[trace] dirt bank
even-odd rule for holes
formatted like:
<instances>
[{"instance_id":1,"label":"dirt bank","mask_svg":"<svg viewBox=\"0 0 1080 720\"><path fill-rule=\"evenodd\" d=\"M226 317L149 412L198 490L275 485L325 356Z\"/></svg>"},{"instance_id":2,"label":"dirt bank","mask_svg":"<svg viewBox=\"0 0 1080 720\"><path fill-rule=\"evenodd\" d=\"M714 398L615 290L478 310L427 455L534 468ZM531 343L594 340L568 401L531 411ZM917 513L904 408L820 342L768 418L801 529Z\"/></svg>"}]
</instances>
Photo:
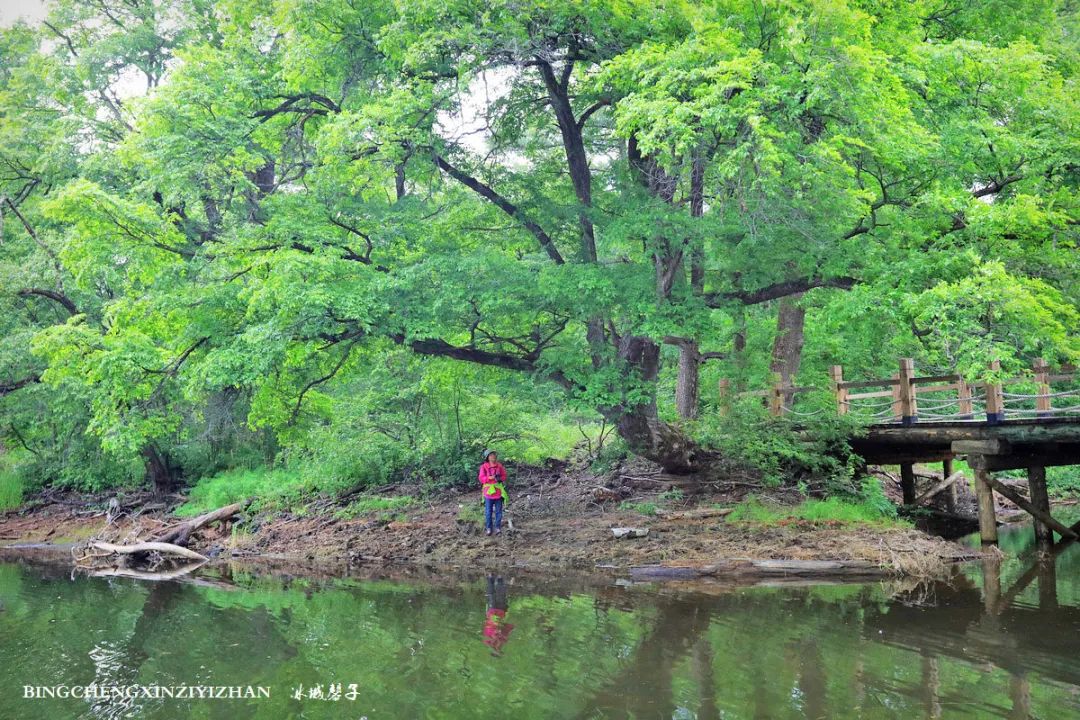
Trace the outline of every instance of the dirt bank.
<instances>
[{"instance_id":1,"label":"dirt bank","mask_svg":"<svg viewBox=\"0 0 1080 720\"><path fill-rule=\"evenodd\" d=\"M190 546L215 558L282 558L310 562L368 566L405 564L462 569L566 570L612 572L655 566L704 569L707 574L786 573L784 564L750 564L746 560L835 561L837 566L807 564L809 574L828 575L840 566L903 575L933 575L952 562L973 557L973 550L905 527L873 527L794 521L768 526L729 522L725 507L760 489L750 482L729 483L683 499L667 479L647 470L629 468L602 483L588 473L559 468L518 473L512 486L502 537L485 537L482 531L478 491L443 491L400 510L351 514L348 503L316 501L299 512L256 511L233 523L201 530ZM0 517L0 545L76 543L103 533L113 540L148 536L176 521L167 512L180 498L149 512L141 511L148 498L120 496L121 517L112 520L107 507L112 496L50 495ZM634 528L648 533L641 537L616 539L611 528ZM417 488L402 487L385 490L384 495L415 494Z\"/></svg>"}]
</instances>

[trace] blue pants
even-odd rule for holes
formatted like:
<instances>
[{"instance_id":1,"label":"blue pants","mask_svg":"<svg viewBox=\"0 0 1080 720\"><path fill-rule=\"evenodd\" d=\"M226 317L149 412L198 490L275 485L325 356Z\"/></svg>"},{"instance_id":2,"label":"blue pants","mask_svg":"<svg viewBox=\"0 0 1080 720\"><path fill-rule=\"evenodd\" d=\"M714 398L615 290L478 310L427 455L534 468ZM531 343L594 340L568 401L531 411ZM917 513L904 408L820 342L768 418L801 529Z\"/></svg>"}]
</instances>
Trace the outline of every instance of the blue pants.
<instances>
[{"instance_id":1,"label":"blue pants","mask_svg":"<svg viewBox=\"0 0 1080 720\"><path fill-rule=\"evenodd\" d=\"M497 529L501 528L501 524L504 500L503 498L494 499L484 498L485 514L485 529ZM494 509L494 524L492 521Z\"/></svg>"}]
</instances>

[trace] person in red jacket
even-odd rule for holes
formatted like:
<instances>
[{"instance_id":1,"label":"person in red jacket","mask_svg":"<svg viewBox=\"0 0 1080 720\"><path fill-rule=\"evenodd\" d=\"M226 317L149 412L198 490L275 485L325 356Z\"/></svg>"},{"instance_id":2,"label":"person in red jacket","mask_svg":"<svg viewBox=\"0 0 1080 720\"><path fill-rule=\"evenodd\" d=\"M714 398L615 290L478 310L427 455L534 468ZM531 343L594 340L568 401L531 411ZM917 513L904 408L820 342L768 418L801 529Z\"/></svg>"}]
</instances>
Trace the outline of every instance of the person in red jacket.
<instances>
[{"instance_id":1,"label":"person in red jacket","mask_svg":"<svg viewBox=\"0 0 1080 720\"><path fill-rule=\"evenodd\" d=\"M485 534L490 536L493 532L497 535L501 534L501 524L504 501L506 497L505 483L507 476L505 467L498 461L497 454L492 450L485 450L484 461L479 470L478 477L481 487L485 510Z\"/></svg>"}]
</instances>

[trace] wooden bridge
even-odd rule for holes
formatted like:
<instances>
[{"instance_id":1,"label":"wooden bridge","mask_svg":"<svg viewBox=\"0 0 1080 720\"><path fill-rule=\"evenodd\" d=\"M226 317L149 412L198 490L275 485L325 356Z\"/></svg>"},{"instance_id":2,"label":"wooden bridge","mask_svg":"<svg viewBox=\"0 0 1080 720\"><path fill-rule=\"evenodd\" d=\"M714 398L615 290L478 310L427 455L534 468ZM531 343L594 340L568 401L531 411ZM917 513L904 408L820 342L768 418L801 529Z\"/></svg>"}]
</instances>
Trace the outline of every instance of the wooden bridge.
<instances>
[{"instance_id":1,"label":"wooden bridge","mask_svg":"<svg viewBox=\"0 0 1080 720\"><path fill-rule=\"evenodd\" d=\"M998 542L994 492L999 493L1033 516L1036 539L1042 552L1053 546L1053 531L1071 541L1080 538L1080 523L1070 527L1051 517L1045 478L1045 467L1080 464L1080 373L1070 366L1056 371L1039 359L1027 375L1003 378L998 361L991 364L988 382L969 383L957 374L917 376L912 358L900 359L897 373L887 379L845 381L842 366L831 367L829 387L796 387L775 383L770 389L737 394L760 397L774 416L810 417L828 413L864 419L868 426L865 434L849 439L853 451L872 464L899 464L904 504L914 506L947 489L955 500L955 484L963 475L953 472L953 459L964 458L974 472L981 538L985 544ZM943 481L917 495L914 463L942 462ZM993 476L994 471L1027 469L1028 497ZM730 381L720 380L721 413L727 412L732 397Z\"/></svg>"}]
</instances>

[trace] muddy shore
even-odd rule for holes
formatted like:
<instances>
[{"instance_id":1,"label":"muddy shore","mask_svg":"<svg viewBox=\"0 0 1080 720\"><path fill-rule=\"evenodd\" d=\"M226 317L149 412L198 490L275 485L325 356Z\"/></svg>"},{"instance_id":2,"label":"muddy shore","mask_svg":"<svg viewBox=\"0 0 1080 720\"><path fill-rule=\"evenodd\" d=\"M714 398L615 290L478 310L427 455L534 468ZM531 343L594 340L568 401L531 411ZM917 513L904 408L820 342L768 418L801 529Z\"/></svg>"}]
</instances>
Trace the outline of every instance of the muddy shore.
<instances>
[{"instance_id":1,"label":"muddy shore","mask_svg":"<svg viewBox=\"0 0 1080 720\"><path fill-rule=\"evenodd\" d=\"M349 515L347 502L314 501L301 511L251 511L236 520L201 529L189 547L218 560L276 560L320 566L367 567L413 566L461 571L514 570L622 574L653 578L791 576L823 577L861 575L934 576L953 563L978 557L978 551L907 527L848 525L835 522L790 521L768 526L729 522L725 507L747 495L747 488L729 486L691 495L686 500L656 502L656 515L619 508L623 497L649 503L671 489L662 482L650 482L644 488L621 486L617 491L598 485L594 477L564 471L521 478L510 496L501 537L486 537L481 528L478 492L450 490L427 496L402 510ZM178 521L170 515L180 496L150 506L138 497L116 495L123 512L108 511L112 495L49 494L0 516L0 547L47 546L61 550L96 537L119 541L148 536ZM616 538L612 528L635 528L643 537ZM393 488L387 494L407 494L412 488Z\"/></svg>"}]
</instances>

